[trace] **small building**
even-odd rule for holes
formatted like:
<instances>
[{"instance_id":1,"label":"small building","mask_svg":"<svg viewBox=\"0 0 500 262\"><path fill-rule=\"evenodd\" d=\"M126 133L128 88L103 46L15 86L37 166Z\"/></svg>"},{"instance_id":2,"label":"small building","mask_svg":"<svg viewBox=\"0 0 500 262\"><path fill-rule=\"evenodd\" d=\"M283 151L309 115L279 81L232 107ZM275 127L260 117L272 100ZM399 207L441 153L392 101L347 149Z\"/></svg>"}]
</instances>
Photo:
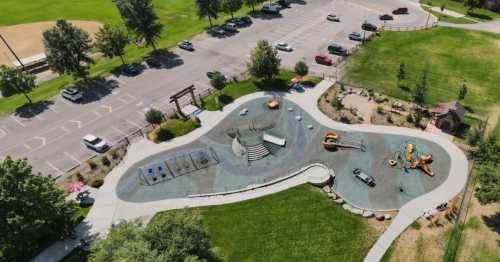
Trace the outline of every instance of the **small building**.
<instances>
[{"instance_id":1,"label":"small building","mask_svg":"<svg viewBox=\"0 0 500 262\"><path fill-rule=\"evenodd\" d=\"M451 133L455 133L459 129L463 122L466 111L466 109L461 105L459 101L455 101L448 103L440 103L437 107L430 109L435 118L435 125L444 132Z\"/></svg>"}]
</instances>

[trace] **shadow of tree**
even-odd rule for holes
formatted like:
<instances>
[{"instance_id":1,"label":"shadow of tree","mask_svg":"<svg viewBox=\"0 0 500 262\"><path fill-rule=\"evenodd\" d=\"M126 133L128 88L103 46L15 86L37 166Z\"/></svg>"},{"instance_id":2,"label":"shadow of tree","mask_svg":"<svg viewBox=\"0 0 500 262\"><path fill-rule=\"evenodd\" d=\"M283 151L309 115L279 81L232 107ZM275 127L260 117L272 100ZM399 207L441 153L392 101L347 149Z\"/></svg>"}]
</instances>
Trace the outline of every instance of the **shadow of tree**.
<instances>
[{"instance_id":1,"label":"shadow of tree","mask_svg":"<svg viewBox=\"0 0 500 262\"><path fill-rule=\"evenodd\" d=\"M289 91L289 81L284 79L279 78L275 78L273 79L264 79L256 81L254 81L254 83L260 90L265 91L276 91L285 92Z\"/></svg>"},{"instance_id":2,"label":"shadow of tree","mask_svg":"<svg viewBox=\"0 0 500 262\"><path fill-rule=\"evenodd\" d=\"M50 100L42 100L44 101L40 101L29 104L29 103L23 105L17 108L15 112L15 115L19 117L29 119L34 117L42 113L47 110L50 106L54 104L54 102Z\"/></svg>"},{"instance_id":3,"label":"shadow of tree","mask_svg":"<svg viewBox=\"0 0 500 262\"><path fill-rule=\"evenodd\" d=\"M497 212L496 214L489 216L484 216L483 214L482 218L484 222L490 229L494 231L498 234L500 234L500 212Z\"/></svg>"},{"instance_id":4,"label":"shadow of tree","mask_svg":"<svg viewBox=\"0 0 500 262\"><path fill-rule=\"evenodd\" d=\"M112 93L113 90L119 87L119 83L115 80L109 80L102 78L95 78L90 81L86 83L79 82L76 86L78 89L82 90L83 94L83 98L81 99L80 103L85 104L91 103L99 100L108 95Z\"/></svg>"},{"instance_id":5,"label":"shadow of tree","mask_svg":"<svg viewBox=\"0 0 500 262\"><path fill-rule=\"evenodd\" d=\"M167 49L159 49L154 52L151 55L158 59L162 64L162 68L168 69L183 65L184 63L180 56L172 52Z\"/></svg>"},{"instance_id":6,"label":"shadow of tree","mask_svg":"<svg viewBox=\"0 0 500 262\"><path fill-rule=\"evenodd\" d=\"M494 19L490 16L483 14L479 14L472 12L467 12L467 16L468 15L471 17L484 20L492 20Z\"/></svg>"}]
</instances>

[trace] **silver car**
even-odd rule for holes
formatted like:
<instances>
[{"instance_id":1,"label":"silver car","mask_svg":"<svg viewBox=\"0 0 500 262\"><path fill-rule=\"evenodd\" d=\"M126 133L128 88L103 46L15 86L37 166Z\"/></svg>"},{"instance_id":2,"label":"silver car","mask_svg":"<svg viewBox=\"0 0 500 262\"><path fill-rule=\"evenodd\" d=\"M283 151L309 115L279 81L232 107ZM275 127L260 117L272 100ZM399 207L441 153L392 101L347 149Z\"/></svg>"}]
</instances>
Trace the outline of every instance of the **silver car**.
<instances>
[{"instance_id":1,"label":"silver car","mask_svg":"<svg viewBox=\"0 0 500 262\"><path fill-rule=\"evenodd\" d=\"M275 47L278 50L289 52L293 51L293 48L291 46L284 42L280 42L276 44Z\"/></svg>"}]
</instances>

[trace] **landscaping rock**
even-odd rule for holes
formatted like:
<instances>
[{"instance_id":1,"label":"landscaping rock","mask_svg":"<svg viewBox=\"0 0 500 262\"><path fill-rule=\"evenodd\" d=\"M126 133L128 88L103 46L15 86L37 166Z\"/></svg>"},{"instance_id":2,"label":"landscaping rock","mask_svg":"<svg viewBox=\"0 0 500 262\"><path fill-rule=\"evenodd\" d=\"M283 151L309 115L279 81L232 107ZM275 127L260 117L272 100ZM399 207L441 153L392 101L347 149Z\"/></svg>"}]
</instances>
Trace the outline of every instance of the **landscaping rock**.
<instances>
[{"instance_id":1,"label":"landscaping rock","mask_svg":"<svg viewBox=\"0 0 500 262\"><path fill-rule=\"evenodd\" d=\"M307 128L309 129L313 129L313 125L308 125Z\"/></svg>"},{"instance_id":2,"label":"landscaping rock","mask_svg":"<svg viewBox=\"0 0 500 262\"><path fill-rule=\"evenodd\" d=\"M298 115L294 118L298 121L301 121L302 119L303 118L299 115Z\"/></svg>"},{"instance_id":3,"label":"landscaping rock","mask_svg":"<svg viewBox=\"0 0 500 262\"><path fill-rule=\"evenodd\" d=\"M374 216L374 213L371 211L364 211L362 215L363 217L368 218Z\"/></svg>"},{"instance_id":4,"label":"landscaping rock","mask_svg":"<svg viewBox=\"0 0 500 262\"><path fill-rule=\"evenodd\" d=\"M287 110L290 112L294 111L295 110L291 107L290 106Z\"/></svg>"},{"instance_id":5,"label":"landscaping rock","mask_svg":"<svg viewBox=\"0 0 500 262\"><path fill-rule=\"evenodd\" d=\"M333 200L335 203L342 204L344 203L344 200L342 198L338 198Z\"/></svg>"},{"instance_id":6,"label":"landscaping rock","mask_svg":"<svg viewBox=\"0 0 500 262\"><path fill-rule=\"evenodd\" d=\"M325 193L331 193L331 187L327 185L322 188Z\"/></svg>"},{"instance_id":7,"label":"landscaping rock","mask_svg":"<svg viewBox=\"0 0 500 262\"><path fill-rule=\"evenodd\" d=\"M349 211L354 214L358 215L362 215L363 214L363 210L356 208L353 207L353 209L352 207Z\"/></svg>"},{"instance_id":8,"label":"landscaping rock","mask_svg":"<svg viewBox=\"0 0 500 262\"><path fill-rule=\"evenodd\" d=\"M332 191L333 192L328 193L328 196L333 199L335 199L333 200L337 199L337 195Z\"/></svg>"},{"instance_id":9,"label":"landscaping rock","mask_svg":"<svg viewBox=\"0 0 500 262\"><path fill-rule=\"evenodd\" d=\"M346 210L350 211L352 207L348 204L343 204L342 207Z\"/></svg>"},{"instance_id":10,"label":"landscaping rock","mask_svg":"<svg viewBox=\"0 0 500 262\"><path fill-rule=\"evenodd\" d=\"M385 220L391 220L392 218L393 217L389 214L385 214L384 217Z\"/></svg>"},{"instance_id":11,"label":"landscaping rock","mask_svg":"<svg viewBox=\"0 0 500 262\"><path fill-rule=\"evenodd\" d=\"M380 221L383 221L385 218L383 214L379 213L375 213L375 218Z\"/></svg>"}]
</instances>

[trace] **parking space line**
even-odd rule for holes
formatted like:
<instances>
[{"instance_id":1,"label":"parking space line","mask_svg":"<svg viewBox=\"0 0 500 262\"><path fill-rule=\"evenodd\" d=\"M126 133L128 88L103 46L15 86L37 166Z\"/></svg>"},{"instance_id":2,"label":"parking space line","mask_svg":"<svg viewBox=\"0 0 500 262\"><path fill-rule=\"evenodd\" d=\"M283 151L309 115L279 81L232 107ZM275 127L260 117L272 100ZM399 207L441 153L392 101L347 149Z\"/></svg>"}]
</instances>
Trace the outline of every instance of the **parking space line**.
<instances>
[{"instance_id":1,"label":"parking space line","mask_svg":"<svg viewBox=\"0 0 500 262\"><path fill-rule=\"evenodd\" d=\"M22 145L29 150L32 150L32 147L25 143Z\"/></svg>"},{"instance_id":2,"label":"parking space line","mask_svg":"<svg viewBox=\"0 0 500 262\"><path fill-rule=\"evenodd\" d=\"M0 138L2 138L8 135L7 134L7 133L4 129L0 128Z\"/></svg>"},{"instance_id":3,"label":"parking space line","mask_svg":"<svg viewBox=\"0 0 500 262\"><path fill-rule=\"evenodd\" d=\"M107 109L110 114L111 112L112 114L113 110L112 106L106 105L100 105L101 108Z\"/></svg>"},{"instance_id":4,"label":"parking space line","mask_svg":"<svg viewBox=\"0 0 500 262\"><path fill-rule=\"evenodd\" d=\"M50 106L47 108L57 114L60 113L56 110L51 106Z\"/></svg>"},{"instance_id":5,"label":"parking space line","mask_svg":"<svg viewBox=\"0 0 500 262\"><path fill-rule=\"evenodd\" d=\"M45 146L46 144L46 138L38 136L34 136L36 137L33 137L33 139L36 139L41 141L42 142L42 146L41 147Z\"/></svg>"},{"instance_id":6,"label":"parking space line","mask_svg":"<svg viewBox=\"0 0 500 262\"><path fill-rule=\"evenodd\" d=\"M26 125L24 124L18 119L13 115L10 115L11 120L12 119L17 123L23 127L26 127Z\"/></svg>"},{"instance_id":7,"label":"parking space line","mask_svg":"<svg viewBox=\"0 0 500 262\"><path fill-rule=\"evenodd\" d=\"M126 119L124 119L125 121L126 122L138 128L142 128L140 125L130 120Z\"/></svg>"},{"instance_id":8,"label":"parking space line","mask_svg":"<svg viewBox=\"0 0 500 262\"><path fill-rule=\"evenodd\" d=\"M50 162L48 161L46 161L46 163L49 167L53 169L57 172L60 174L58 175L64 174L64 171L63 171L55 166Z\"/></svg>"},{"instance_id":9,"label":"parking space line","mask_svg":"<svg viewBox=\"0 0 500 262\"><path fill-rule=\"evenodd\" d=\"M63 152L65 155L73 161L77 163L78 164L82 164L82 162L80 161L75 157L69 153L67 152Z\"/></svg>"},{"instance_id":10,"label":"parking space line","mask_svg":"<svg viewBox=\"0 0 500 262\"><path fill-rule=\"evenodd\" d=\"M123 136L127 136L128 134L118 128L114 127L116 126L111 126L112 129L117 132L123 135Z\"/></svg>"},{"instance_id":11,"label":"parking space line","mask_svg":"<svg viewBox=\"0 0 500 262\"><path fill-rule=\"evenodd\" d=\"M69 122L74 123L76 123L78 128L80 129L82 127L81 122L82 121L74 120L69 120Z\"/></svg>"}]
</instances>

